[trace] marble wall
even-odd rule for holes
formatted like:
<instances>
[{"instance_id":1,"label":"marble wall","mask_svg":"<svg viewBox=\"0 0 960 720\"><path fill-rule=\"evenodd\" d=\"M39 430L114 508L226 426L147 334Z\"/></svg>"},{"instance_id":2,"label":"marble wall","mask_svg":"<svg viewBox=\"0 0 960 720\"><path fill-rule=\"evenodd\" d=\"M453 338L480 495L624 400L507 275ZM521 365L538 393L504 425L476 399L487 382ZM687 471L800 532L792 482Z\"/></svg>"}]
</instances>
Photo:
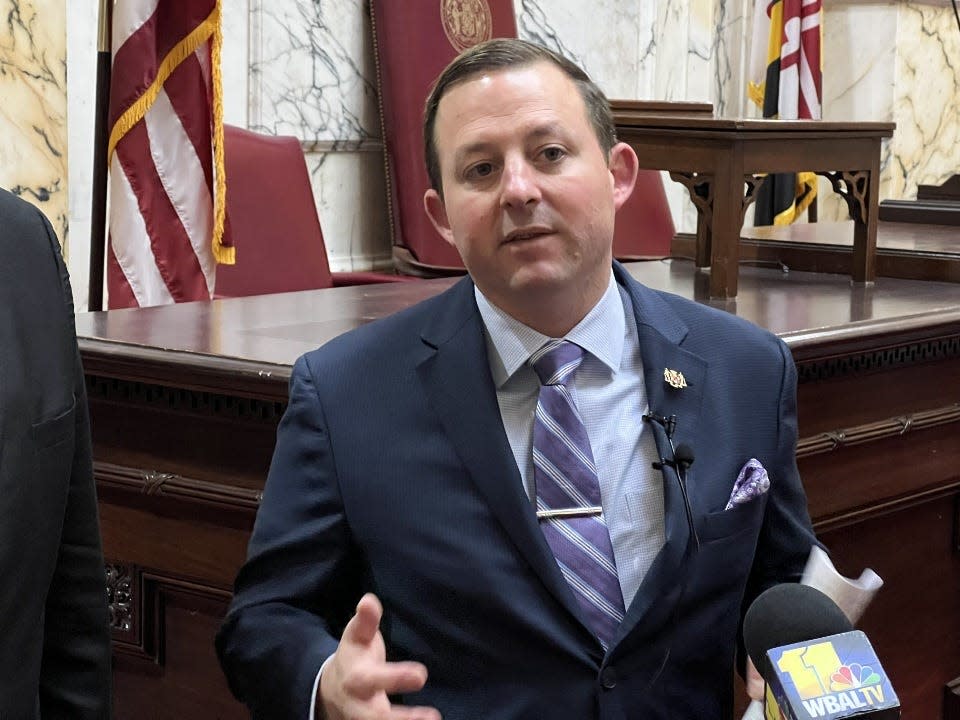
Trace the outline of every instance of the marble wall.
<instances>
[{"instance_id":1,"label":"marble wall","mask_svg":"<svg viewBox=\"0 0 960 720\"><path fill-rule=\"evenodd\" d=\"M295 135L303 143L333 269L363 269L388 265L390 251L367 0L224 0L224 101L227 121L265 132ZM833 0L826 6L824 34L824 114L827 119L893 120L899 124L895 137L884 149L881 197L912 197L918 183L940 182L960 166L960 145L957 141L960 94L960 38L949 4L941 0ZM580 0L514 0L519 34L557 49L581 63L611 97L711 101L722 115L751 114L744 92L754 0L593 0L587 16ZM88 0L0 0L0 8L20 8L17 18L29 15L23 8L66 9L69 69L69 144L71 148L69 221L75 291L81 305L85 302L90 193L89 139L92 135L92 87L95 27ZM24 72L21 91L9 90L10 74L0 75L0 184L50 188L56 197L66 192L64 143L39 143L36 127L63 127L63 111L51 99L57 86L63 96L62 69L60 83L42 73ZM680 186L667 181L668 196L679 230L692 231L695 215ZM32 34L0 28L0 63L37 46L25 39L14 47L13 38ZM34 93L35 108L11 115L7 92ZM63 15L32 31L33 37L63 37ZM844 208L825 190L821 217L840 217ZM33 142L7 143L6 123ZM10 157L11 148L36 147L37 157ZM50 212L64 232L68 221L62 209ZM51 168L47 176L33 178L34 168Z\"/></svg>"},{"instance_id":2,"label":"marble wall","mask_svg":"<svg viewBox=\"0 0 960 720\"><path fill-rule=\"evenodd\" d=\"M332 269L348 270L390 267L391 258L376 88L376 77L366 0L340 0L336 2L311 2L303 0L249 0L250 54L248 126L260 132L295 135L303 143Z\"/></svg>"},{"instance_id":3,"label":"marble wall","mask_svg":"<svg viewBox=\"0 0 960 720\"><path fill-rule=\"evenodd\" d=\"M0 16L4 21L0 26L0 186L32 202L46 214L65 247L68 234L67 107L66 16L63 0L0 0Z\"/></svg>"},{"instance_id":4,"label":"marble wall","mask_svg":"<svg viewBox=\"0 0 960 720\"><path fill-rule=\"evenodd\" d=\"M960 30L949 3L938 0L922 2L869 2L843 0L829 4L825 14L824 51L824 120L854 119L896 122L895 136L884 144L881 160L880 198L916 198L917 184L939 184L960 171ZM845 219L847 206L829 190L829 184L821 179L821 219Z\"/></svg>"},{"instance_id":5,"label":"marble wall","mask_svg":"<svg viewBox=\"0 0 960 720\"><path fill-rule=\"evenodd\" d=\"M898 126L889 147L890 159L882 188L887 197L915 197L917 184L939 184L960 170L960 30L951 8L946 6L904 3L899 5L895 44L897 49L893 90L893 119Z\"/></svg>"}]
</instances>

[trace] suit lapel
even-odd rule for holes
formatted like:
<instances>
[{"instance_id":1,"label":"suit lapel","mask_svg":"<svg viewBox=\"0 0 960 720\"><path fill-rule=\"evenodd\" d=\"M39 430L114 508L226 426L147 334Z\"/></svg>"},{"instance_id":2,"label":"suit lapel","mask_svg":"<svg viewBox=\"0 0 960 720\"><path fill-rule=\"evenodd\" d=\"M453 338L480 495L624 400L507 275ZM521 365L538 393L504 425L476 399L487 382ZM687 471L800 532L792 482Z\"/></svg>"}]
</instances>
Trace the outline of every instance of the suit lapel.
<instances>
[{"instance_id":1,"label":"suit lapel","mask_svg":"<svg viewBox=\"0 0 960 720\"><path fill-rule=\"evenodd\" d=\"M451 289L447 302L437 303L438 313L433 316L421 336L429 352L416 369L422 387L445 432L472 480L521 554L549 591L583 624L579 607L555 560L536 519L503 427L495 388L491 378L482 321L475 304L473 284L466 279Z\"/></svg>"},{"instance_id":2,"label":"suit lapel","mask_svg":"<svg viewBox=\"0 0 960 720\"><path fill-rule=\"evenodd\" d=\"M617 279L630 293L636 318L649 413L664 417L675 416L674 448L684 443L694 449L707 366L703 358L682 349L681 344L687 333L687 327L660 296L632 280L622 267L615 265ZM665 544L649 569L628 610L615 642L620 641L640 626L652 629L663 627L675 610L682 591L686 560L693 546L676 469L665 465L663 469ZM647 422L646 431L652 431L660 457L672 461L673 453L664 427L656 422ZM686 387L673 387L665 378L665 371L675 371L682 374ZM692 466L686 473L688 495L693 496L697 472ZM677 375L670 377L677 385Z\"/></svg>"}]
</instances>

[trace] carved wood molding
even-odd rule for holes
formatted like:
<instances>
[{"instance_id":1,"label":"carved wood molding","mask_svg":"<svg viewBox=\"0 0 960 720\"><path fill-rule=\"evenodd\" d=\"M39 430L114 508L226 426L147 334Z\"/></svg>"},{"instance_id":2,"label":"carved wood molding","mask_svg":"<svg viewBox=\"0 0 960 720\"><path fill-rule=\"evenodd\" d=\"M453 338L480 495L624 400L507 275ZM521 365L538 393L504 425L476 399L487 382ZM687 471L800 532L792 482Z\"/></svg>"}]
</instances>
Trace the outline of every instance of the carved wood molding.
<instances>
[{"instance_id":1,"label":"carved wood molding","mask_svg":"<svg viewBox=\"0 0 960 720\"><path fill-rule=\"evenodd\" d=\"M139 572L133 565L117 562L106 562L105 573L110 625L112 636L114 640L139 646L140 613L139 608L140 590L139 586L140 582Z\"/></svg>"},{"instance_id":2,"label":"carved wood molding","mask_svg":"<svg viewBox=\"0 0 960 720\"><path fill-rule=\"evenodd\" d=\"M918 342L896 345L881 349L857 353L845 354L825 359L811 360L803 360L796 363L798 374L798 383L816 382L848 375L882 372L893 368L960 357L960 336L953 335Z\"/></svg>"},{"instance_id":3,"label":"carved wood molding","mask_svg":"<svg viewBox=\"0 0 960 720\"><path fill-rule=\"evenodd\" d=\"M234 396L285 401L291 369L289 365L258 362L223 356L171 351L162 348L125 344L112 341L81 336L77 338L86 375L123 380L154 383L158 385L188 388L200 392L227 394Z\"/></svg>"},{"instance_id":4,"label":"carved wood molding","mask_svg":"<svg viewBox=\"0 0 960 720\"><path fill-rule=\"evenodd\" d=\"M841 171L835 172L830 171L817 173L829 180L835 192L841 196L846 202L852 219L858 222L865 222L867 215L867 197L870 179L870 171Z\"/></svg>"},{"instance_id":5,"label":"carved wood molding","mask_svg":"<svg viewBox=\"0 0 960 720\"><path fill-rule=\"evenodd\" d=\"M916 431L960 421L960 403L944 407L891 418L844 429L839 429L800 439L797 445L797 454L798 459L836 450L841 448L900 436L912 431Z\"/></svg>"},{"instance_id":6,"label":"carved wood molding","mask_svg":"<svg viewBox=\"0 0 960 720\"><path fill-rule=\"evenodd\" d=\"M228 590L209 586L187 579L145 570L132 564L108 560L105 566L110 625L115 651L157 664L162 662L162 653L164 628L161 616L164 606L163 597L173 594L186 595L225 604L229 603L232 593Z\"/></svg>"},{"instance_id":7,"label":"carved wood molding","mask_svg":"<svg viewBox=\"0 0 960 720\"><path fill-rule=\"evenodd\" d=\"M768 174L761 174L759 175L749 174L744 175L744 181L746 188L742 204L740 222L742 228L745 221L747 211L752 204L756 201L757 195L769 176Z\"/></svg>"},{"instance_id":8,"label":"carved wood molding","mask_svg":"<svg viewBox=\"0 0 960 720\"><path fill-rule=\"evenodd\" d=\"M940 500L946 497L958 497L960 493L960 480L946 485L914 493L882 502L874 502L869 505L819 519L813 522L814 529L818 535L844 527L852 526L887 515L895 513L923 504Z\"/></svg>"},{"instance_id":9,"label":"carved wood molding","mask_svg":"<svg viewBox=\"0 0 960 720\"><path fill-rule=\"evenodd\" d=\"M712 218L714 197L713 196L714 183L712 174L670 171L669 175L672 180L681 184L686 188L691 200L699 212L699 217L702 218L707 228L712 228Z\"/></svg>"},{"instance_id":10,"label":"carved wood molding","mask_svg":"<svg viewBox=\"0 0 960 720\"><path fill-rule=\"evenodd\" d=\"M95 400L147 407L183 414L223 417L249 422L277 424L286 407L286 402L224 394L117 378L87 374L85 379L88 396L91 400Z\"/></svg>"},{"instance_id":11,"label":"carved wood molding","mask_svg":"<svg viewBox=\"0 0 960 720\"><path fill-rule=\"evenodd\" d=\"M104 462L94 462L94 475L99 486L153 496L160 496L247 511L256 510L262 497L262 490L242 487L184 477L176 474L121 466Z\"/></svg>"}]
</instances>

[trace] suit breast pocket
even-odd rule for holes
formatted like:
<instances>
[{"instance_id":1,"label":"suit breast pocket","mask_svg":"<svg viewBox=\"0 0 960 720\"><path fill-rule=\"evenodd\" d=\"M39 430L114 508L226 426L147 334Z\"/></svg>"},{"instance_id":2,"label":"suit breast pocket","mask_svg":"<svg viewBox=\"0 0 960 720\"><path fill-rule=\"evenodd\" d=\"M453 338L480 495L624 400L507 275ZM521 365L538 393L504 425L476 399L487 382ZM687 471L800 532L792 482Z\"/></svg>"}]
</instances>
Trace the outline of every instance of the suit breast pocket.
<instances>
[{"instance_id":1,"label":"suit breast pocket","mask_svg":"<svg viewBox=\"0 0 960 720\"><path fill-rule=\"evenodd\" d=\"M76 397L72 397L70 407L51 418L37 422L32 425L30 435L33 447L35 452L41 452L72 438L75 431Z\"/></svg>"},{"instance_id":2,"label":"suit breast pocket","mask_svg":"<svg viewBox=\"0 0 960 720\"><path fill-rule=\"evenodd\" d=\"M766 494L729 510L721 510L701 517L698 529L700 545L696 560L698 569L695 574L698 579L696 588L691 588L694 597L728 598L730 603L739 602L757 549L757 541L762 523L766 500ZM719 616L712 621L721 622ZM725 606L727 612L732 605Z\"/></svg>"},{"instance_id":3,"label":"suit breast pocket","mask_svg":"<svg viewBox=\"0 0 960 720\"><path fill-rule=\"evenodd\" d=\"M761 523L768 495L764 493L750 501L727 510L722 510L707 514L702 517L698 531L701 543L707 543L740 534L749 530L758 531Z\"/></svg>"}]
</instances>

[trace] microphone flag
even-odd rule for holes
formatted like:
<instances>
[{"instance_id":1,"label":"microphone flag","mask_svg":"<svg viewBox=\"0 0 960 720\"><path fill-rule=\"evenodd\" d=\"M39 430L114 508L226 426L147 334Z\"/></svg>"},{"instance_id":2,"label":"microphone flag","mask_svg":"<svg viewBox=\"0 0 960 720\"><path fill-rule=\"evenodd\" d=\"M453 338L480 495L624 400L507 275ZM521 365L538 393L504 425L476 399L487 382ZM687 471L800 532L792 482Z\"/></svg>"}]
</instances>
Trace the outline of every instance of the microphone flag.
<instances>
[{"instance_id":1,"label":"microphone flag","mask_svg":"<svg viewBox=\"0 0 960 720\"><path fill-rule=\"evenodd\" d=\"M856 630L772 648L765 654L769 665L764 716L769 720L839 720L845 718L892 720L900 717L900 703L871 645L863 632Z\"/></svg>"}]
</instances>

